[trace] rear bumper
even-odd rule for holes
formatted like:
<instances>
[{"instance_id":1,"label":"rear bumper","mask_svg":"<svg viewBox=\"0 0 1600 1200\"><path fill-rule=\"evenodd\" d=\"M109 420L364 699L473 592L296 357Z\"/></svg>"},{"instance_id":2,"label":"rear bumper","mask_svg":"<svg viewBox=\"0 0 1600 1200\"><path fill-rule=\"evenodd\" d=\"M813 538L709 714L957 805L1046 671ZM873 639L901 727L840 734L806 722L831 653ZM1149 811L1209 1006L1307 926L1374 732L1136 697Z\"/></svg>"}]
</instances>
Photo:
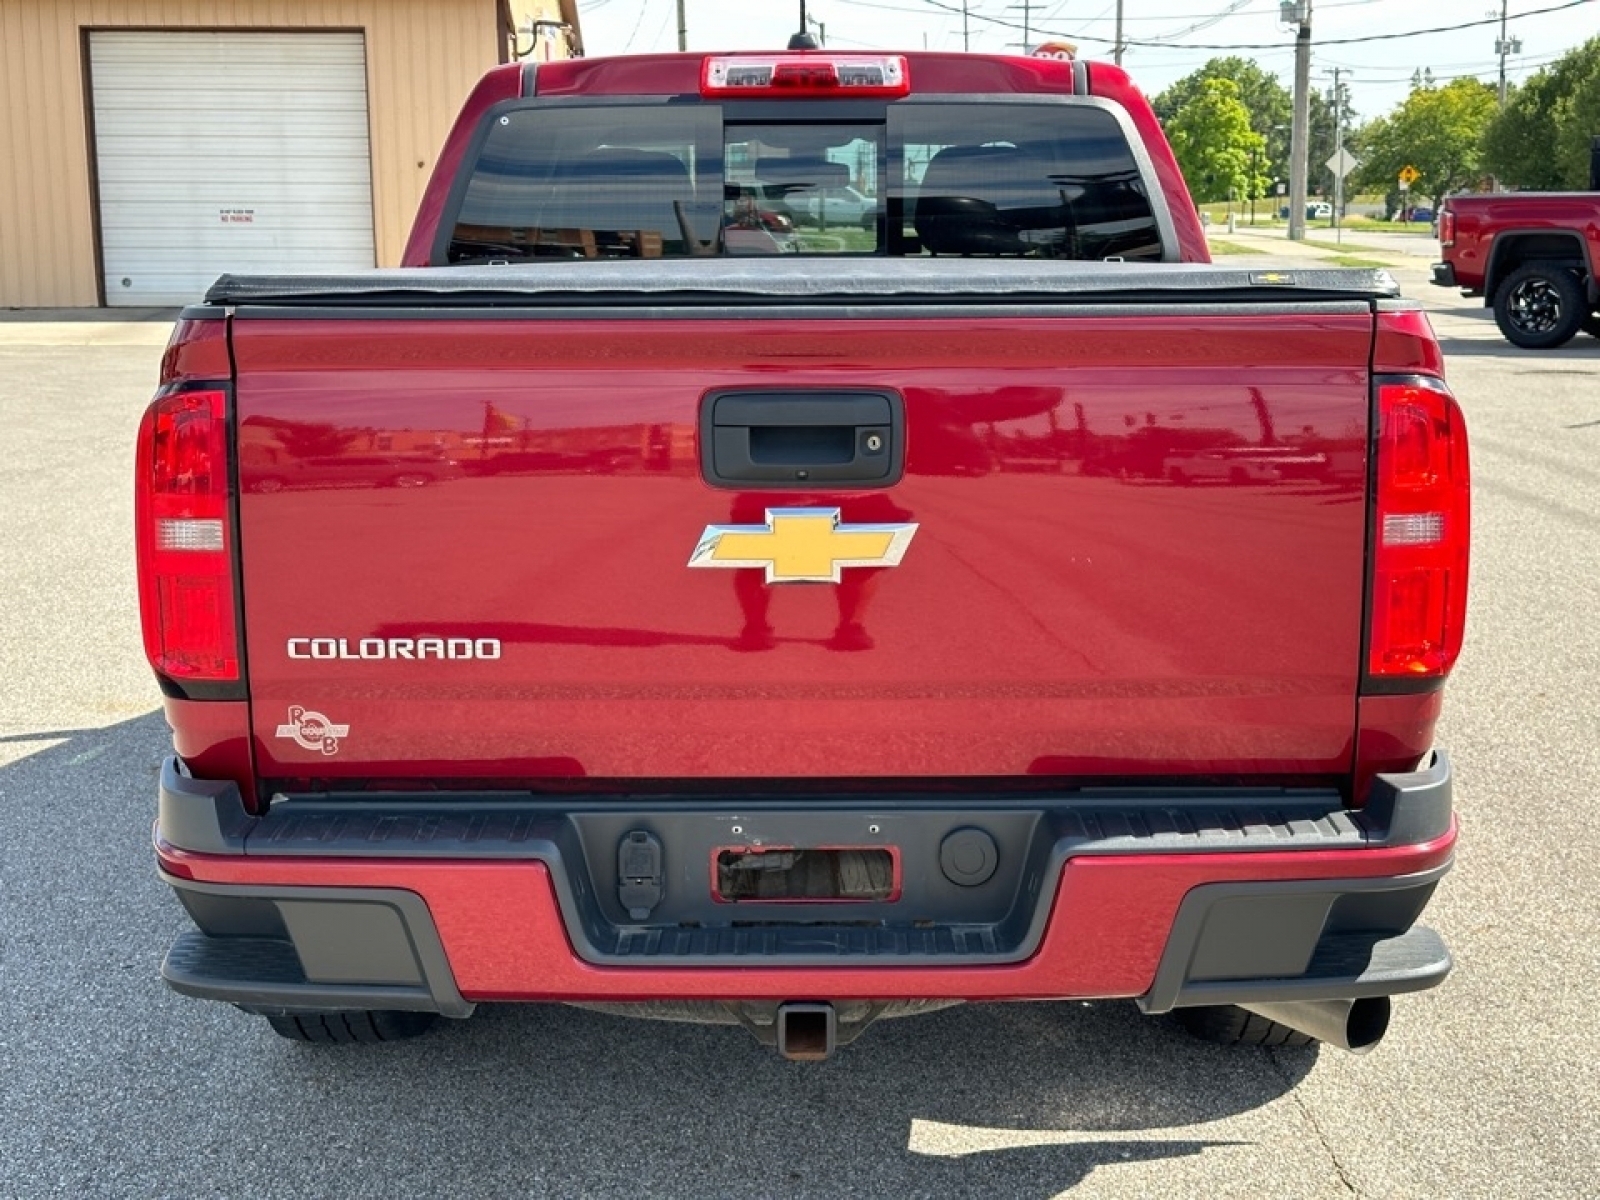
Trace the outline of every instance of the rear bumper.
<instances>
[{"instance_id":1,"label":"rear bumper","mask_svg":"<svg viewBox=\"0 0 1600 1200\"><path fill-rule=\"evenodd\" d=\"M1432 277L1431 282L1435 285L1450 288L1456 288L1460 286L1457 282L1454 265L1450 263L1434 263L1432 267Z\"/></svg>"},{"instance_id":2,"label":"rear bumper","mask_svg":"<svg viewBox=\"0 0 1600 1200\"><path fill-rule=\"evenodd\" d=\"M157 849L163 873L197 924L174 945L162 972L176 991L255 1008L413 1008L464 1016L477 1001L829 1000L1135 998L1151 1013L1183 1005L1353 998L1420 990L1440 983L1451 963L1440 939L1415 923L1451 860L1455 838L1449 760L1439 753L1417 773L1381 777L1365 810L1344 811L1330 792L1110 790L962 798L697 799L553 800L499 796L286 798L260 819L247 815L231 785L191 780L170 760L163 773ZM892 846L900 868L895 897L881 903L719 904L708 886L716 847ZM643 887L649 912L629 914L618 897L640 904L638 882L618 876L618 845L632 831L646 831L661 847L659 878ZM980 828L993 840L992 874L978 882L943 870L940 852L952 832Z\"/></svg>"}]
</instances>

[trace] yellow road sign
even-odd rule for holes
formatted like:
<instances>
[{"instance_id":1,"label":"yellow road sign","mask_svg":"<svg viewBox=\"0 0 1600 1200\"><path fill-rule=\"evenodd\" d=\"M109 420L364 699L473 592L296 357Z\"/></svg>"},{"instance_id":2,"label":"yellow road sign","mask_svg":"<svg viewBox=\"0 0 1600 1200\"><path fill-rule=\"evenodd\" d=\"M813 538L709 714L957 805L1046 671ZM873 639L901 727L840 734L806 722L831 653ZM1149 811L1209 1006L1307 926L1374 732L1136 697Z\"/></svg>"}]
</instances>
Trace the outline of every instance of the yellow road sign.
<instances>
[{"instance_id":1,"label":"yellow road sign","mask_svg":"<svg viewBox=\"0 0 1600 1200\"><path fill-rule=\"evenodd\" d=\"M1398 179L1407 185L1413 184L1420 177L1420 173L1413 165L1407 165L1398 172Z\"/></svg>"}]
</instances>

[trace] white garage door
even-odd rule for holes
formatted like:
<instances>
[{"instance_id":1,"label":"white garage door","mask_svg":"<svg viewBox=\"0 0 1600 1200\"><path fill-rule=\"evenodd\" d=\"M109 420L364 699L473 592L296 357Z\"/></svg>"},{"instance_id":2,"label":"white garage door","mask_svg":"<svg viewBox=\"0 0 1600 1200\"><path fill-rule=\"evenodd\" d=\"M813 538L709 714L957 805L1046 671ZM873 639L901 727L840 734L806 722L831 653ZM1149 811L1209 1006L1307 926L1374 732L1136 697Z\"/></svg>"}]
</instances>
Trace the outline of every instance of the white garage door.
<instances>
[{"instance_id":1,"label":"white garage door","mask_svg":"<svg viewBox=\"0 0 1600 1200\"><path fill-rule=\"evenodd\" d=\"M361 33L285 33L93 32L90 51L105 298L109 305L164 305L196 302L220 273L329 273L374 266L374 253L364 43Z\"/></svg>"}]
</instances>

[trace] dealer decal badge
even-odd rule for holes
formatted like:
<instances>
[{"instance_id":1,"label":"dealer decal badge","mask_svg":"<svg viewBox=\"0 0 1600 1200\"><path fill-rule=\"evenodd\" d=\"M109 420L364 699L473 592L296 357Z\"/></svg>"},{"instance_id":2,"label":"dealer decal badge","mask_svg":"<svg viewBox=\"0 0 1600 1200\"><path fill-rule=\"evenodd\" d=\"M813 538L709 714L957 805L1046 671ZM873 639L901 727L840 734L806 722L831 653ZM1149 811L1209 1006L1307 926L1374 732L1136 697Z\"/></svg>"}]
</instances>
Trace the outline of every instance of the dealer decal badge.
<instances>
[{"instance_id":1,"label":"dealer decal badge","mask_svg":"<svg viewBox=\"0 0 1600 1200\"><path fill-rule=\"evenodd\" d=\"M322 714L299 706L291 706L288 711L288 722L277 726L276 737L292 740L302 748L331 756L337 753L340 740L349 735L350 725L335 724Z\"/></svg>"},{"instance_id":2,"label":"dealer decal badge","mask_svg":"<svg viewBox=\"0 0 1600 1200\"><path fill-rule=\"evenodd\" d=\"M799 582L841 582L843 568L898 566L919 526L914 523L880 524L844 524L839 508L767 509L765 525L713 525L706 528L687 565L693 568L764 568L768 584Z\"/></svg>"}]
</instances>

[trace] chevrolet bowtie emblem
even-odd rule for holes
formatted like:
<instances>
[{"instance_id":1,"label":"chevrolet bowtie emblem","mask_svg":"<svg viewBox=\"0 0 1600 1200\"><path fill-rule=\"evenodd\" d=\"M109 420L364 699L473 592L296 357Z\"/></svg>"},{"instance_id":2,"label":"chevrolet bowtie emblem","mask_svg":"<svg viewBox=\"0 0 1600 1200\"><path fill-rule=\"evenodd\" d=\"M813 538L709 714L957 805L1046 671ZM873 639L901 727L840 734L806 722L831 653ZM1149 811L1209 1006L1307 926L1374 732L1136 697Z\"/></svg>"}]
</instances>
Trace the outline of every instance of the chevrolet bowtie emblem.
<instances>
[{"instance_id":1,"label":"chevrolet bowtie emblem","mask_svg":"<svg viewBox=\"0 0 1600 1200\"><path fill-rule=\"evenodd\" d=\"M765 568L767 583L812 582L840 582L843 567L891 567L899 564L917 529L917 524L843 524L839 508L767 509L765 525L707 527L688 563L693 568Z\"/></svg>"}]
</instances>

